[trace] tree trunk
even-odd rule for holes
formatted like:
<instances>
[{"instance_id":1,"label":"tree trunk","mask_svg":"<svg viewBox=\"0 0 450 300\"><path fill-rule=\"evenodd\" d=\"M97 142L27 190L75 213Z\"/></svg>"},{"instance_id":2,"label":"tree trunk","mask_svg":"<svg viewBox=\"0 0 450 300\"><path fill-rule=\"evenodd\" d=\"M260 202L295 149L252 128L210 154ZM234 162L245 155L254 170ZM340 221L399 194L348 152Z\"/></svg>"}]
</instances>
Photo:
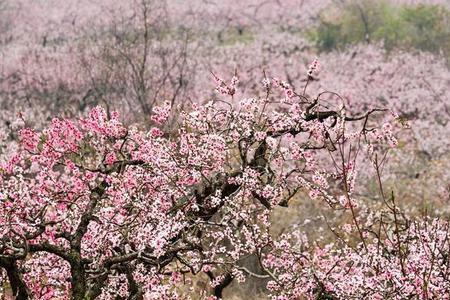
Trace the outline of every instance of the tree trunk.
<instances>
[{"instance_id":1,"label":"tree trunk","mask_svg":"<svg viewBox=\"0 0 450 300\"><path fill-rule=\"evenodd\" d=\"M84 269L83 265L79 262L73 262L75 263L71 263L71 299L76 300L86 300L90 298L87 295L86 278Z\"/></svg>"},{"instance_id":2,"label":"tree trunk","mask_svg":"<svg viewBox=\"0 0 450 300\"><path fill-rule=\"evenodd\" d=\"M5 268L12 291L14 299L19 300L24 300L29 299L29 291L26 284L23 280L15 260L6 258L0 260L0 266Z\"/></svg>"}]
</instances>

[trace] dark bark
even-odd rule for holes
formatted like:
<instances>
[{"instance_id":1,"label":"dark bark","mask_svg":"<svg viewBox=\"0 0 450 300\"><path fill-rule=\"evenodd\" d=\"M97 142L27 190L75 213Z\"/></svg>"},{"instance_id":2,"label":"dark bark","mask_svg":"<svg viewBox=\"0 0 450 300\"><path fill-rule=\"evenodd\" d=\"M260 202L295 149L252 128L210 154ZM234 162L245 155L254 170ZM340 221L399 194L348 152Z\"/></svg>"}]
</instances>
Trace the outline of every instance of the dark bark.
<instances>
[{"instance_id":1,"label":"dark bark","mask_svg":"<svg viewBox=\"0 0 450 300\"><path fill-rule=\"evenodd\" d=\"M78 259L75 259L75 261L71 263L71 298L75 300L88 299L90 299L85 296L87 296L86 281L86 276L85 272L84 267Z\"/></svg>"},{"instance_id":2,"label":"dark bark","mask_svg":"<svg viewBox=\"0 0 450 300\"><path fill-rule=\"evenodd\" d=\"M19 269L15 260L11 258L0 258L0 267L3 267L6 271L13 295L15 300L24 300L29 299L29 291L27 286L22 277Z\"/></svg>"},{"instance_id":3,"label":"dark bark","mask_svg":"<svg viewBox=\"0 0 450 300\"><path fill-rule=\"evenodd\" d=\"M69 260L71 268L71 281L72 293L71 298L75 300L86 299L94 299L88 289L86 277L85 263L81 260L81 242L83 237L87 231L89 223L93 220L95 210L99 201L105 192L108 185L106 182L102 182L95 188L91 191L90 200L85 212L82 216L78 227L71 241L71 249L70 260Z\"/></svg>"},{"instance_id":4,"label":"dark bark","mask_svg":"<svg viewBox=\"0 0 450 300\"><path fill-rule=\"evenodd\" d=\"M215 296L220 299L222 299L223 295L223 290L232 282L233 278L230 274L226 274L224 279L221 282L221 283L214 288L214 296Z\"/></svg>"},{"instance_id":5,"label":"dark bark","mask_svg":"<svg viewBox=\"0 0 450 300\"><path fill-rule=\"evenodd\" d=\"M125 265L126 274L129 286L129 295L128 300L142 300L143 298L143 293L142 288L134 279L132 273L132 269L129 265Z\"/></svg>"}]
</instances>

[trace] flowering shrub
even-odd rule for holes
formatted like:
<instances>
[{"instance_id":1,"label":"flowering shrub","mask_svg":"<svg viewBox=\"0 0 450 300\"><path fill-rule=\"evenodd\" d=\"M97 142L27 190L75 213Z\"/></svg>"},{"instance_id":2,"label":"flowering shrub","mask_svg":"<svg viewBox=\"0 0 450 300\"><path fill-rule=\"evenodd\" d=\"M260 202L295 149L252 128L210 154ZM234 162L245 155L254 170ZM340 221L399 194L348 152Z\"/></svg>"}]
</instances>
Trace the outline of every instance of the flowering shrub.
<instances>
[{"instance_id":1,"label":"flowering shrub","mask_svg":"<svg viewBox=\"0 0 450 300\"><path fill-rule=\"evenodd\" d=\"M392 211L388 212L386 210L368 215L363 229L354 224L348 224L332 229L338 239L336 243L317 246L300 234L285 234L283 242L277 242L263 261L264 266L273 271L272 279L268 284L268 289L278 296L274 299L296 299L300 298L315 299L358 299L362 297L370 299L445 299L450 296L448 254L450 250L449 237L449 223L442 220L411 220L406 218L401 220L389 220L398 215ZM358 230L363 230L363 239L358 243L354 243L354 238L359 235Z\"/></svg>"},{"instance_id":2,"label":"flowering shrub","mask_svg":"<svg viewBox=\"0 0 450 300\"><path fill-rule=\"evenodd\" d=\"M204 273L211 279L212 294L222 297L222 291L232 280L243 281L251 272L238 263L244 256L253 255L259 256L264 275L279 276L265 267L264 257L277 254L280 244L290 248L287 238L275 239L270 235L271 222L270 215L275 206L289 206L289 202L302 189L318 201L323 201L332 207L356 211L353 159L357 152L352 143L376 145L384 138L392 138L386 126L372 134L372 116L384 111L376 108L357 116L348 116L343 105L335 110L322 106L321 94L312 99L293 91L290 99L276 100L286 85L265 83L266 97L241 100L237 106L224 100L193 106L191 111L180 111L179 126L174 134L166 134L160 127L170 112L164 107L154 109L155 127L145 131L123 125L115 112L108 116L103 107L94 108L87 117L74 121L54 118L49 127L40 132L25 128L20 131L21 149L1 166L1 224L2 235L0 264L5 270L14 294L24 298L31 296L46 299L70 296L75 299L107 298L126 295L150 298L176 298L184 295L177 288L186 277ZM321 152L330 153L332 160L328 163L318 161ZM337 166L326 170L333 161ZM271 290L278 291L271 282Z\"/></svg>"},{"instance_id":3,"label":"flowering shrub","mask_svg":"<svg viewBox=\"0 0 450 300\"><path fill-rule=\"evenodd\" d=\"M447 95L449 74L444 60L429 53L386 52L378 45L359 45L340 52L321 53L320 65L313 45L302 37L299 28L308 28L317 14L332 1L253 1L238 5L231 1L139 1L81 0L77 2L46 1L50 14L42 2L6 0L0 3L0 45L2 49L0 84L0 298L35 299L228 299L236 295L236 291L253 285L254 292L273 299L417 299L449 298L448 273L448 222L431 216L448 214L448 141L441 138L448 133L449 119ZM441 204L433 208L428 201ZM421 2L398 0L402 3Z\"/></svg>"}]
</instances>

